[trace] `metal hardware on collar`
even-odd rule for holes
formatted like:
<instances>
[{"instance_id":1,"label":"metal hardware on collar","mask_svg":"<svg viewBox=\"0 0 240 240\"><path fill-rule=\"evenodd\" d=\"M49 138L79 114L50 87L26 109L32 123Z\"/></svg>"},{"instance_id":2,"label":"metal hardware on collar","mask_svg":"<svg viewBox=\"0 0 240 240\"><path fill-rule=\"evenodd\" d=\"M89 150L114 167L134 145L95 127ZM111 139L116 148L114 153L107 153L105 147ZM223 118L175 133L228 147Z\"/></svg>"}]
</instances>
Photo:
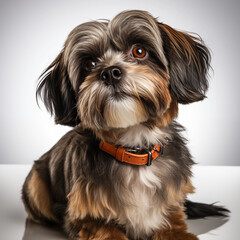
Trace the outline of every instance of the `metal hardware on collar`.
<instances>
[{"instance_id":1,"label":"metal hardware on collar","mask_svg":"<svg viewBox=\"0 0 240 240\"><path fill-rule=\"evenodd\" d=\"M135 149L129 148L125 148L126 151L134 153L139 154L141 153L141 149L139 147Z\"/></svg>"},{"instance_id":2,"label":"metal hardware on collar","mask_svg":"<svg viewBox=\"0 0 240 240\"><path fill-rule=\"evenodd\" d=\"M159 151L155 148L152 149L161 155L163 155L163 151L164 145L162 144L160 144L160 151Z\"/></svg>"},{"instance_id":3,"label":"metal hardware on collar","mask_svg":"<svg viewBox=\"0 0 240 240\"><path fill-rule=\"evenodd\" d=\"M154 152L155 150L156 152L161 154L162 153L161 151L162 147L159 152L156 148L153 148Z\"/></svg>"},{"instance_id":4,"label":"metal hardware on collar","mask_svg":"<svg viewBox=\"0 0 240 240\"><path fill-rule=\"evenodd\" d=\"M149 166L152 164L153 157L152 156L152 152L150 151L148 151L148 161L146 165ZM154 149L154 151L155 151L155 150Z\"/></svg>"}]
</instances>

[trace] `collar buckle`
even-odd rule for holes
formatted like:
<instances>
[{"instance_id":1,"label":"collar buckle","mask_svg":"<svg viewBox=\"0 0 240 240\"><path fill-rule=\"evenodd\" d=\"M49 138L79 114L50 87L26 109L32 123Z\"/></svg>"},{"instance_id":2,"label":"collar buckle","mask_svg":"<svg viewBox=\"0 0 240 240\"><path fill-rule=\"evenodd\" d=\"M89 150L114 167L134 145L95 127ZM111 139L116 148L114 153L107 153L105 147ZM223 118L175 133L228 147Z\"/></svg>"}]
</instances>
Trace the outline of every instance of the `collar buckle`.
<instances>
[{"instance_id":1,"label":"collar buckle","mask_svg":"<svg viewBox=\"0 0 240 240\"><path fill-rule=\"evenodd\" d=\"M152 151L148 151L148 161L146 165L149 166L152 164L153 156L152 155Z\"/></svg>"},{"instance_id":2,"label":"collar buckle","mask_svg":"<svg viewBox=\"0 0 240 240\"><path fill-rule=\"evenodd\" d=\"M142 152L140 148L138 147L135 149L129 148L125 148L126 151L129 152L136 154L142 154Z\"/></svg>"}]
</instances>

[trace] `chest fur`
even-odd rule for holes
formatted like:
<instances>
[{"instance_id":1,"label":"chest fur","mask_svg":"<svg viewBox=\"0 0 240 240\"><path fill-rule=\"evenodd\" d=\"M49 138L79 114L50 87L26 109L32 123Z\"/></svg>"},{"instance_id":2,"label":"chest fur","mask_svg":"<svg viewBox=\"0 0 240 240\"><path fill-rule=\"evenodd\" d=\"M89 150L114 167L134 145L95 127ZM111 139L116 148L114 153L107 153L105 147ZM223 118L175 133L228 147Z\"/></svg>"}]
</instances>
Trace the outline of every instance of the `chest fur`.
<instances>
[{"instance_id":1,"label":"chest fur","mask_svg":"<svg viewBox=\"0 0 240 240\"><path fill-rule=\"evenodd\" d=\"M71 192L68 197L69 203L68 212L72 219L83 219L89 215L94 218L101 218L106 220L106 222L113 220L126 228L127 235L135 239L145 236L149 236L156 230L161 228L161 226L167 223L167 211L168 205L166 200L164 197L164 184L161 178L162 175L156 163L149 167L144 167L138 168L125 165L121 165L117 172L111 178L111 184L108 184L110 179L106 177L97 183L95 181L84 178L80 178L74 185Z\"/></svg>"},{"instance_id":2,"label":"chest fur","mask_svg":"<svg viewBox=\"0 0 240 240\"><path fill-rule=\"evenodd\" d=\"M119 211L117 219L118 223L126 226L127 235L137 239L137 238L150 235L154 230L159 229L162 225L166 223L166 218L165 214L166 210L166 206L162 200L161 193L162 187L162 183L161 178L155 167L151 166L152 167L146 167L135 169L125 169L125 171L129 173L125 176L128 176L122 184L119 190L122 193L118 195L119 201Z\"/></svg>"}]
</instances>

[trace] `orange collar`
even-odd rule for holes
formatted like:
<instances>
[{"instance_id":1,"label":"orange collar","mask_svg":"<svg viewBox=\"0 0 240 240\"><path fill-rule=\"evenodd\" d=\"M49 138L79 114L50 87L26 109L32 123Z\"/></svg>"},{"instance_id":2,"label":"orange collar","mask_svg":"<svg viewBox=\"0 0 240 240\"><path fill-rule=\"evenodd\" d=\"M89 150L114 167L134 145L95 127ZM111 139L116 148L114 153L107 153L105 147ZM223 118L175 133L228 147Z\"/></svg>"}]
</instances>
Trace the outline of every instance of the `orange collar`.
<instances>
[{"instance_id":1,"label":"orange collar","mask_svg":"<svg viewBox=\"0 0 240 240\"><path fill-rule=\"evenodd\" d=\"M155 145L152 150L150 150L145 154L137 154L126 151L123 147L117 147L108 143L101 141L99 145L100 149L104 151L114 157L118 161L134 165L145 165L150 166L153 160L155 160L161 153L162 155L163 147L159 145Z\"/></svg>"}]
</instances>

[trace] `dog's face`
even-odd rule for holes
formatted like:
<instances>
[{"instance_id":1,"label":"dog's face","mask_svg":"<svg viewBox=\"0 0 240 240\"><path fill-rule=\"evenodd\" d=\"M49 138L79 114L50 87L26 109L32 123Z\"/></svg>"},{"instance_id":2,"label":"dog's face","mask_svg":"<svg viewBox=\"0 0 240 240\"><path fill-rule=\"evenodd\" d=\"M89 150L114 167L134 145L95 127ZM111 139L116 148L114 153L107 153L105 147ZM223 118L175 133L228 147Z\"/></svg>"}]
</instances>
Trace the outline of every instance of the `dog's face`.
<instances>
[{"instance_id":1,"label":"dog's face","mask_svg":"<svg viewBox=\"0 0 240 240\"><path fill-rule=\"evenodd\" d=\"M165 126L169 124L177 114L177 103L189 103L204 99L208 84L206 76L209 65L209 52L199 39L184 33L177 31L166 25L158 22L148 13L143 11L127 11L119 14L112 21L98 22L90 22L79 25L69 34L62 51L43 75L38 90L50 112L55 114L55 121L60 124L74 126L80 122L84 127L96 130L108 130L114 128L125 128L142 123L158 124Z\"/></svg>"}]
</instances>

